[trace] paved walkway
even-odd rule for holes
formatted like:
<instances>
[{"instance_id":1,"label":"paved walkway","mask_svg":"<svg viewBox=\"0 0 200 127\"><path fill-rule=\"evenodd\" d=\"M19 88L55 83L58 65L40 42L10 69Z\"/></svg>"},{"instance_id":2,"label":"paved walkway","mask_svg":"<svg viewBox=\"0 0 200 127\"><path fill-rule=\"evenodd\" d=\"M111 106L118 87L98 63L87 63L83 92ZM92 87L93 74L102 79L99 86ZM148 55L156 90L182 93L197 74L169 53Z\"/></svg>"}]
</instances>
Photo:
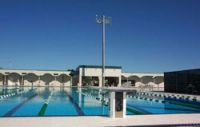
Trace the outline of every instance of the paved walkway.
<instances>
[{"instance_id":1,"label":"paved walkway","mask_svg":"<svg viewBox=\"0 0 200 127\"><path fill-rule=\"evenodd\" d=\"M125 118L121 118L113 119L108 117L96 116L87 116L67 117L6 117L8 118L2 117L0 119L0 126L3 127L99 127L104 126L108 127L123 126L131 126L152 125L156 125L177 124L195 124L200 123L200 114L173 114L171 115L142 115L128 116Z\"/></svg>"}]
</instances>

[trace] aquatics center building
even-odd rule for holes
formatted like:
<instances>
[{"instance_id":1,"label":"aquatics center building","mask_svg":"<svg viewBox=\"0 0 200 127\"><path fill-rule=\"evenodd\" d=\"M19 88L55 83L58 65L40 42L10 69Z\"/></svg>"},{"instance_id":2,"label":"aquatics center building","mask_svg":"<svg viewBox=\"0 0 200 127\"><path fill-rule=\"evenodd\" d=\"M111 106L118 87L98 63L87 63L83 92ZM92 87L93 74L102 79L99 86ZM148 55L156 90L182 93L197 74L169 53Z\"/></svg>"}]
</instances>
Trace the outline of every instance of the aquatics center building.
<instances>
[{"instance_id":1,"label":"aquatics center building","mask_svg":"<svg viewBox=\"0 0 200 127\"><path fill-rule=\"evenodd\" d=\"M23 86L47 86L45 85L52 86L78 86L80 87L89 85L102 87L102 75L101 77L102 70L101 66L91 65L81 65L76 68L76 70L38 70L16 69L0 69L0 83L1 85L16 86L14 85ZM123 72L122 67L120 66L106 66L105 73L105 86L113 86L118 87L116 86L139 87L143 87L147 86L152 87L158 87L163 88L164 86L164 74L162 73L127 73Z\"/></svg>"}]
</instances>

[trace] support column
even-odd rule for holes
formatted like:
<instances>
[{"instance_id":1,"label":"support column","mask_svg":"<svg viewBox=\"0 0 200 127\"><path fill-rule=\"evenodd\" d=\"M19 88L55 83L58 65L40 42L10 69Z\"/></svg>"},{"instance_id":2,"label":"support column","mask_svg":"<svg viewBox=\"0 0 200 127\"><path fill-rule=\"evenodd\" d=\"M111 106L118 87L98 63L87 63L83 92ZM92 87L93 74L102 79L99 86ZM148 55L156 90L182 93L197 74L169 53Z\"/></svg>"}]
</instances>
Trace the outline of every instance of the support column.
<instances>
[{"instance_id":1,"label":"support column","mask_svg":"<svg viewBox=\"0 0 200 127\"><path fill-rule=\"evenodd\" d=\"M23 74L20 79L20 86L24 86L24 79Z\"/></svg>"},{"instance_id":2,"label":"support column","mask_svg":"<svg viewBox=\"0 0 200 127\"><path fill-rule=\"evenodd\" d=\"M118 83L118 87L121 87L121 76L119 76L119 78L117 79L119 79Z\"/></svg>"},{"instance_id":3,"label":"support column","mask_svg":"<svg viewBox=\"0 0 200 127\"><path fill-rule=\"evenodd\" d=\"M40 87L40 77L41 79L40 75L38 78L39 84L38 84Z\"/></svg>"},{"instance_id":4,"label":"support column","mask_svg":"<svg viewBox=\"0 0 200 127\"><path fill-rule=\"evenodd\" d=\"M33 90L33 81L31 81L31 87Z\"/></svg>"},{"instance_id":5,"label":"support column","mask_svg":"<svg viewBox=\"0 0 200 127\"><path fill-rule=\"evenodd\" d=\"M123 92L123 118L127 117L126 116L126 92Z\"/></svg>"},{"instance_id":6,"label":"support column","mask_svg":"<svg viewBox=\"0 0 200 127\"><path fill-rule=\"evenodd\" d=\"M55 83L56 83L58 83L55 81L57 81L57 77L55 76L54 75L54 79ZM53 84L55 86L57 85L55 84ZM64 85L63 84L63 86L64 86Z\"/></svg>"},{"instance_id":7,"label":"support column","mask_svg":"<svg viewBox=\"0 0 200 127\"><path fill-rule=\"evenodd\" d=\"M73 80L71 76L70 79L70 87L72 87Z\"/></svg>"},{"instance_id":8,"label":"support column","mask_svg":"<svg viewBox=\"0 0 200 127\"><path fill-rule=\"evenodd\" d=\"M8 85L8 76L6 75L4 75L4 81L3 85L6 86Z\"/></svg>"},{"instance_id":9,"label":"support column","mask_svg":"<svg viewBox=\"0 0 200 127\"><path fill-rule=\"evenodd\" d=\"M79 75L79 80L78 87L82 87L82 77L83 76Z\"/></svg>"},{"instance_id":10,"label":"support column","mask_svg":"<svg viewBox=\"0 0 200 127\"><path fill-rule=\"evenodd\" d=\"M127 86L129 81L127 76L127 78Z\"/></svg>"},{"instance_id":11,"label":"support column","mask_svg":"<svg viewBox=\"0 0 200 127\"><path fill-rule=\"evenodd\" d=\"M126 92L120 91L111 91L110 94L110 117L113 118L125 118L126 116Z\"/></svg>"},{"instance_id":12,"label":"support column","mask_svg":"<svg viewBox=\"0 0 200 127\"><path fill-rule=\"evenodd\" d=\"M102 77L100 76L98 77L99 81L99 87L102 87Z\"/></svg>"},{"instance_id":13,"label":"support column","mask_svg":"<svg viewBox=\"0 0 200 127\"><path fill-rule=\"evenodd\" d=\"M22 84L24 87L24 76L22 76Z\"/></svg>"},{"instance_id":14,"label":"support column","mask_svg":"<svg viewBox=\"0 0 200 127\"><path fill-rule=\"evenodd\" d=\"M2 84L4 87L4 81L5 83L4 79L4 76L3 74Z\"/></svg>"},{"instance_id":15,"label":"support column","mask_svg":"<svg viewBox=\"0 0 200 127\"><path fill-rule=\"evenodd\" d=\"M78 87L82 87L82 70L83 69L79 68L79 80Z\"/></svg>"},{"instance_id":16,"label":"support column","mask_svg":"<svg viewBox=\"0 0 200 127\"><path fill-rule=\"evenodd\" d=\"M110 116L111 118L115 118L115 92L110 92Z\"/></svg>"},{"instance_id":17,"label":"support column","mask_svg":"<svg viewBox=\"0 0 200 127\"><path fill-rule=\"evenodd\" d=\"M82 88L78 88L78 101L79 107L82 107Z\"/></svg>"}]
</instances>

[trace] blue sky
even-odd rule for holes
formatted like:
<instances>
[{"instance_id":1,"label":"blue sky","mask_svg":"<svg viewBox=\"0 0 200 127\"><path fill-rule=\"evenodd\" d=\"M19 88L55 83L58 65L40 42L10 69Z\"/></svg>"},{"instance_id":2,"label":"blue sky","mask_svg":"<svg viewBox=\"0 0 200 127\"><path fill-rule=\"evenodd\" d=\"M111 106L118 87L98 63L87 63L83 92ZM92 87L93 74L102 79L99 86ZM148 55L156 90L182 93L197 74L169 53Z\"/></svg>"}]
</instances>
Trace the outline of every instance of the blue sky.
<instances>
[{"instance_id":1,"label":"blue sky","mask_svg":"<svg viewBox=\"0 0 200 127\"><path fill-rule=\"evenodd\" d=\"M5 68L34 69L67 69L76 68L79 64L101 65L101 26L95 22L95 14L112 16L112 24L106 27L106 65L118 65L122 66L125 72L159 72L195 68L200 68L200 0L83 0L0 0L0 7L0 66Z\"/></svg>"}]
</instances>

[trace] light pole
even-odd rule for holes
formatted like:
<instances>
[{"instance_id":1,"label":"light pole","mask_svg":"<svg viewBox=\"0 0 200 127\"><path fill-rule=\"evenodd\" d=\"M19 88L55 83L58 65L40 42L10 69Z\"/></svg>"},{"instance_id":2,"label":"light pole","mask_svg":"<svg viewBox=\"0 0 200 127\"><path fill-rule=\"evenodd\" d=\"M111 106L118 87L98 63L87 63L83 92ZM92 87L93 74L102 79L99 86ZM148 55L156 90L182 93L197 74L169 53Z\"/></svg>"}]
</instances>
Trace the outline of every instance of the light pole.
<instances>
[{"instance_id":1,"label":"light pole","mask_svg":"<svg viewBox=\"0 0 200 127\"><path fill-rule=\"evenodd\" d=\"M105 15L100 16L96 15L96 22L100 24L102 24L102 88L105 84L105 26L106 24L110 24L111 22L111 17L103 16Z\"/></svg>"}]
</instances>

